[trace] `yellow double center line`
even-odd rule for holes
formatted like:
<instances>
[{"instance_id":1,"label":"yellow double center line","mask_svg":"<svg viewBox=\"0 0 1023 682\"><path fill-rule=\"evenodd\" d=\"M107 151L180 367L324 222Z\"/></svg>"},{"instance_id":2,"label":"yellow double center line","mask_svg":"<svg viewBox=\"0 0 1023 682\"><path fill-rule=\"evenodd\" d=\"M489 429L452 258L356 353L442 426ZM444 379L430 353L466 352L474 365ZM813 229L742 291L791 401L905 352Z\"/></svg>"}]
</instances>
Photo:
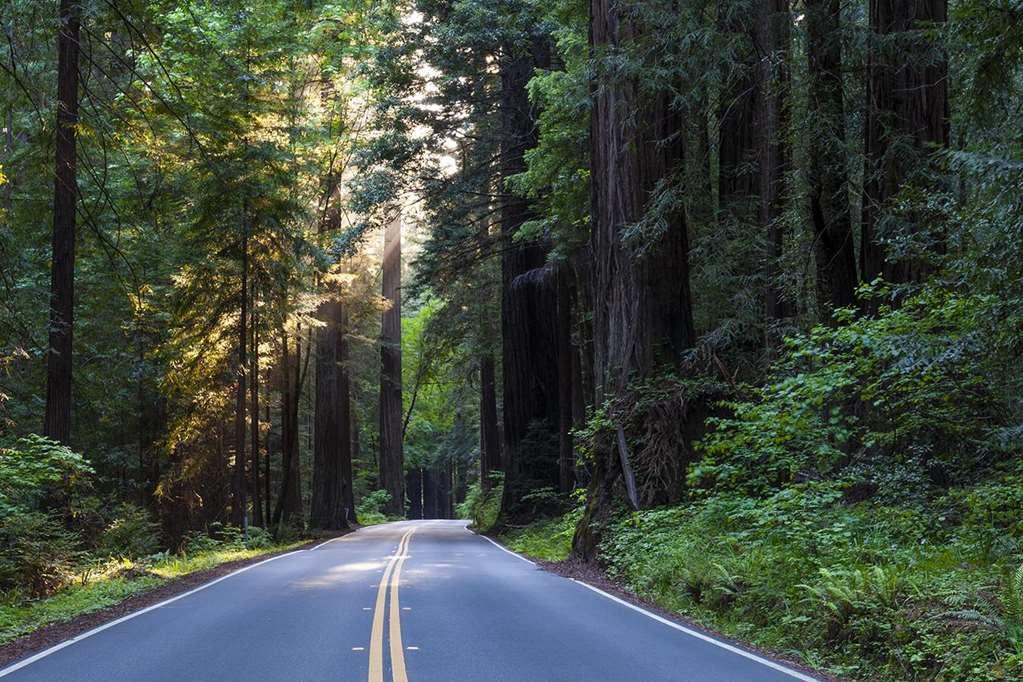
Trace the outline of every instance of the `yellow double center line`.
<instances>
[{"instance_id":1,"label":"yellow double center line","mask_svg":"<svg viewBox=\"0 0 1023 682\"><path fill-rule=\"evenodd\" d=\"M407 557L406 553L415 528L407 531L402 537L395 555L391 557L378 587L371 634L369 661L369 682L384 682L383 649L383 637L385 614L386 593L389 584L391 590L390 597L390 645L391 667L393 682L407 682L407 678L400 624L399 584L402 565Z\"/></svg>"}]
</instances>

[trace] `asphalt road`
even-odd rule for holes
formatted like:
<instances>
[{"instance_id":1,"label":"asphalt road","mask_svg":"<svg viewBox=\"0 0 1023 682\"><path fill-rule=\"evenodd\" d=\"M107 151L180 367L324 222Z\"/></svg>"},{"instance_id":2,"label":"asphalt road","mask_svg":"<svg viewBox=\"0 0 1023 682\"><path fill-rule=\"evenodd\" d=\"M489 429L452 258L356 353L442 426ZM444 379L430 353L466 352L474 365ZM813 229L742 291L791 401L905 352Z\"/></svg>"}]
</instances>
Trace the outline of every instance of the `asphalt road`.
<instances>
[{"instance_id":1,"label":"asphalt road","mask_svg":"<svg viewBox=\"0 0 1023 682\"><path fill-rule=\"evenodd\" d=\"M320 546L271 559L19 663L0 672L5 681L140 680L151 682L166 680L355 680L377 682L543 681L726 681L761 682L810 678L775 663L702 638L574 581L548 573L466 529L463 521L420 521L373 526Z\"/></svg>"}]
</instances>

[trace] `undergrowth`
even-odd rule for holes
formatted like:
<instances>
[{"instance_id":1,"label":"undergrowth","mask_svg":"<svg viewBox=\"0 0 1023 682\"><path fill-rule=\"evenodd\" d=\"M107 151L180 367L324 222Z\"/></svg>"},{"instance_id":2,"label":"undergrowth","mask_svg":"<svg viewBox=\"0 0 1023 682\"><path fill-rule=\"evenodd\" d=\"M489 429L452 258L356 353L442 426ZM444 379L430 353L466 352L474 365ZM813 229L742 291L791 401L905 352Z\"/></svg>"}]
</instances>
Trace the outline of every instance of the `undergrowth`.
<instances>
[{"instance_id":1,"label":"undergrowth","mask_svg":"<svg viewBox=\"0 0 1023 682\"><path fill-rule=\"evenodd\" d=\"M838 483L810 483L792 486L768 498L718 497L690 505L631 513L608 528L598 554L611 575L643 597L691 617L725 634L801 659L809 665L854 680L1008 680L1023 677L1023 544L1019 535L984 526L956 522L980 511L952 503L952 494L933 507L905 508L865 502L848 504ZM956 499L981 499L997 482L960 491ZM1002 545L997 554L989 551L992 544Z\"/></svg>"},{"instance_id":2,"label":"undergrowth","mask_svg":"<svg viewBox=\"0 0 1023 682\"><path fill-rule=\"evenodd\" d=\"M85 569L75 575L73 582L49 597L33 599L16 590L0 595L0 646L50 624L69 621L75 617L100 610L189 574L214 568L223 564L288 550L304 543L276 544L258 542L212 541L205 545L195 537L192 544L193 550L179 554L161 553L142 559L112 559L101 565Z\"/></svg>"}]
</instances>

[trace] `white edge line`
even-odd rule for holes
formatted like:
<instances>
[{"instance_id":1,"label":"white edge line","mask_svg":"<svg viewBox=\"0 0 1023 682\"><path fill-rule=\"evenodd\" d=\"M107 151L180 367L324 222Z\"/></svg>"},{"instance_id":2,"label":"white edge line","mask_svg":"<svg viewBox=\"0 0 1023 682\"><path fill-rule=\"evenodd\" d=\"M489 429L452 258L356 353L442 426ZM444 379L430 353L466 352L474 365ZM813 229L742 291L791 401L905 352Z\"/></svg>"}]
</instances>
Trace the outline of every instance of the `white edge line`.
<instances>
[{"instance_id":1,"label":"white edge line","mask_svg":"<svg viewBox=\"0 0 1023 682\"><path fill-rule=\"evenodd\" d=\"M231 577L275 560L303 552L308 551L301 549L272 557L244 567L161 602L128 614L83 633L5 668L0 670L0 677L4 677L62 649L121 623L129 620L201 591Z\"/></svg>"},{"instance_id":2,"label":"white edge line","mask_svg":"<svg viewBox=\"0 0 1023 682\"><path fill-rule=\"evenodd\" d=\"M574 578L569 578L575 583L601 595L619 604L649 617L667 626L704 641L786 674L803 682L820 682L819 678L812 677L737 647L671 621L617 597L585 582Z\"/></svg>"},{"instance_id":3,"label":"white edge line","mask_svg":"<svg viewBox=\"0 0 1023 682\"><path fill-rule=\"evenodd\" d=\"M511 550L487 536L470 531L475 535L486 540L499 549L535 567L536 563L522 555Z\"/></svg>"},{"instance_id":4,"label":"white edge line","mask_svg":"<svg viewBox=\"0 0 1023 682\"><path fill-rule=\"evenodd\" d=\"M348 535L347 533L346 535L333 538L317 545L307 551L315 551L326 545L331 543L342 539Z\"/></svg>"}]
</instances>

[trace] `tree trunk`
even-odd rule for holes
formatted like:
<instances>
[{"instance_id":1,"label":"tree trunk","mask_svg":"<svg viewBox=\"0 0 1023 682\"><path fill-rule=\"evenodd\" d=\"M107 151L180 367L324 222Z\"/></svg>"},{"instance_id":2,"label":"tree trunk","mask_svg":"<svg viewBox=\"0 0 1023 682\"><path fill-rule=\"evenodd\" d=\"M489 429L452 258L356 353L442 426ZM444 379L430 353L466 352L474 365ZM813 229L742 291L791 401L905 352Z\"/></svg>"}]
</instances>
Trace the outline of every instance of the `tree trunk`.
<instances>
[{"instance_id":1,"label":"tree trunk","mask_svg":"<svg viewBox=\"0 0 1023 682\"><path fill-rule=\"evenodd\" d=\"M341 302L335 299L321 304L317 316L324 325L316 333L316 369L312 491L309 521L310 527L325 530L337 530L345 527L344 501L342 494L342 467L343 450L351 451L343 442L349 435L346 430L342 436L342 419L347 417L343 393L347 387L342 378L339 335L341 331Z\"/></svg>"},{"instance_id":2,"label":"tree trunk","mask_svg":"<svg viewBox=\"0 0 1023 682\"><path fill-rule=\"evenodd\" d=\"M422 519L434 519L438 518L437 500L437 478L435 472L431 466L425 466L422 470L422 482L423 500Z\"/></svg>"},{"instance_id":3,"label":"tree trunk","mask_svg":"<svg viewBox=\"0 0 1023 682\"><path fill-rule=\"evenodd\" d=\"M810 171L809 175L810 217L814 232L816 265L818 310L822 320L829 321L834 308L854 306L857 277L850 208L842 77L842 55L839 0L806 0L810 104L814 125L807 132L810 138Z\"/></svg>"},{"instance_id":4,"label":"tree trunk","mask_svg":"<svg viewBox=\"0 0 1023 682\"><path fill-rule=\"evenodd\" d=\"M283 521L287 523L298 522L301 518L302 510L297 418L300 387L301 357L301 346L300 335L296 332L296 351L294 360L290 352L288 335L286 331L282 333L281 399L281 421L282 425L281 442L281 484L272 522L274 527Z\"/></svg>"},{"instance_id":5,"label":"tree trunk","mask_svg":"<svg viewBox=\"0 0 1023 682\"><path fill-rule=\"evenodd\" d=\"M757 0L755 37L758 55L756 72L758 97L756 122L759 172L758 183L759 205L759 221L766 238L767 249L766 256L764 310L768 325L791 315L779 289L780 261L783 254L784 230L783 217L785 193L785 171L789 156L785 138L787 123L786 93L789 81L786 63L789 51L791 18L789 10L789 0Z\"/></svg>"},{"instance_id":6,"label":"tree trunk","mask_svg":"<svg viewBox=\"0 0 1023 682\"><path fill-rule=\"evenodd\" d=\"M869 0L869 23L873 43L869 52L867 74L868 83L865 152L866 160L861 231L861 270L864 281L872 281L879 276L896 283L919 282L933 269L918 257L889 258L878 234L878 223L891 201L916 172L927 169L927 156L936 148L949 146L948 59L934 41L921 39L919 32L933 26L940 30L948 19L947 0ZM938 251L944 250L943 242L930 245ZM909 232L919 232L919 226L910 225Z\"/></svg>"},{"instance_id":7,"label":"tree trunk","mask_svg":"<svg viewBox=\"0 0 1023 682\"><path fill-rule=\"evenodd\" d=\"M260 481L260 423L259 400L259 354L257 324L256 314L255 287L253 287L252 314L251 354L250 365L250 432L251 454L251 483L253 491L253 514L254 522L261 526L265 526Z\"/></svg>"},{"instance_id":8,"label":"tree trunk","mask_svg":"<svg viewBox=\"0 0 1023 682\"><path fill-rule=\"evenodd\" d=\"M404 514L405 493L404 488L404 463L402 439L402 420L403 416L401 362L401 219L399 215L388 223L385 229L382 268L382 296L391 305L382 313L380 390L379 400L379 487L392 495L384 510L387 514L400 516Z\"/></svg>"},{"instance_id":9,"label":"tree trunk","mask_svg":"<svg viewBox=\"0 0 1023 682\"><path fill-rule=\"evenodd\" d=\"M502 253L502 354L504 426L504 481L502 517L513 520L522 514L521 497L534 488L558 486L558 426L559 422L557 348L557 291L553 268L546 265L546 250L536 243L516 243L513 238L524 222L533 217L527 201L509 192L502 192L500 209L502 237L505 247ZM536 145L537 139L535 113L531 109L526 87L534 69L549 64L549 49L544 41L538 40L528 49L509 45L500 64L501 98L501 122L500 177L501 181L525 170L524 152Z\"/></svg>"},{"instance_id":10,"label":"tree trunk","mask_svg":"<svg viewBox=\"0 0 1023 682\"><path fill-rule=\"evenodd\" d=\"M232 483L232 522L243 529L247 527L248 517L246 495L247 482L245 474L246 470L246 384L248 335L247 326L248 304L248 216L246 207L243 211L243 227L241 264L240 314L238 338L237 377L235 420L235 468Z\"/></svg>"},{"instance_id":11,"label":"tree trunk","mask_svg":"<svg viewBox=\"0 0 1023 682\"><path fill-rule=\"evenodd\" d=\"M501 469L500 438L498 423L495 369L493 355L487 354L480 359L480 415L481 449L480 463L481 486L484 491L489 491L491 487L490 474Z\"/></svg>"},{"instance_id":12,"label":"tree trunk","mask_svg":"<svg viewBox=\"0 0 1023 682\"><path fill-rule=\"evenodd\" d=\"M76 172L77 162L76 135L78 120L79 44L81 9L80 0L61 0L59 6L57 109L55 163L55 179L48 350L47 361L47 386L43 433L47 437L65 444L70 444L72 399L72 358L74 315L74 287L77 187Z\"/></svg>"},{"instance_id":13,"label":"tree trunk","mask_svg":"<svg viewBox=\"0 0 1023 682\"><path fill-rule=\"evenodd\" d=\"M641 256L623 236L628 227L644 215L650 195L659 182L681 172L681 122L666 92L648 90L648 83L618 78L593 84L591 118L591 192L594 367L598 406L607 398L626 398L632 378L649 376L664 366L677 367L682 352L695 343L688 269L688 234L683 214L664 215L665 228L656 242ZM587 507L573 542L574 552L586 559L594 557L600 523L609 515L619 483L624 482L631 503L638 506L631 460L621 424L618 425L618 446L596 453ZM614 0L590 0L590 36L593 52L598 55L625 47L645 29Z\"/></svg>"},{"instance_id":14,"label":"tree trunk","mask_svg":"<svg viewBox=\"0 0 1023 682\"><path fill-rule=\"evenodd\" d=\"M759 100L758 83L752 52L748 45L752 27L747 16L727 16L722 27L723 33L739 46L739 62L729 64L729 69L735 72L722 75L724 90L719 108L719 129L718 146L719 168L719 199L723 217L750 225L754 217L757 177L748 169L756 151L756 138L754 132L755 106Z\"/></svg>"},{"instance_id":15,"label":"tree trunk","mask_svg":"<svg viewBox=\"0 0 1023 682\"><path fill-rule=\"evenodd\" d=\"M349 358L347 332L349 325L348 310L342 305L340 316L340 327L337 339L338 344L337 355L339 363L339 414L338 419L339 425L340 461L341 511L343 527L348 528L355 519L355 508L353 476L352 438L353 426L351 396L351 381L348 363Z\"/></svg>"},{"instance_id":16,"label":"tree trunk","mask_svg":"<svg viewBox=\"0 0 1023 682\"><path fill-rule=\"evenodd\" d=\"M264 503L265 511L264 522L267 527L271 524L272 508L271 489L271 457L270 434L272 430L271 411L270 399L267 399L265 406L265 422L268 426L268 437L265 447L263 483Z\"/></svg>"},{"instance_id":17,"label":"tree trunk","mask_svg":"<svg viewBox=\"0 0 1023 682\"><path fill-rule=\"evenodd\" d=\"M423 469L418 466L409 470L406 477L406 489L409 500L409 510L407 518L412 519L420 519L424 518L423 482Z\"/></svg>"},{"instance_id":18,"label":"tree trunk","mask_svg":"<svg viewBox=\"0 0 1023 682\"><path fill-rule=\"evenodd\" d=\"M558 273L557 323L559 403L559 490L563 495L571 492L574 487L574 450L572 433L573 425L573 397L574 387L572 336L571 273L567 266L562 266Z\"/></svg>"}]
</instances>

